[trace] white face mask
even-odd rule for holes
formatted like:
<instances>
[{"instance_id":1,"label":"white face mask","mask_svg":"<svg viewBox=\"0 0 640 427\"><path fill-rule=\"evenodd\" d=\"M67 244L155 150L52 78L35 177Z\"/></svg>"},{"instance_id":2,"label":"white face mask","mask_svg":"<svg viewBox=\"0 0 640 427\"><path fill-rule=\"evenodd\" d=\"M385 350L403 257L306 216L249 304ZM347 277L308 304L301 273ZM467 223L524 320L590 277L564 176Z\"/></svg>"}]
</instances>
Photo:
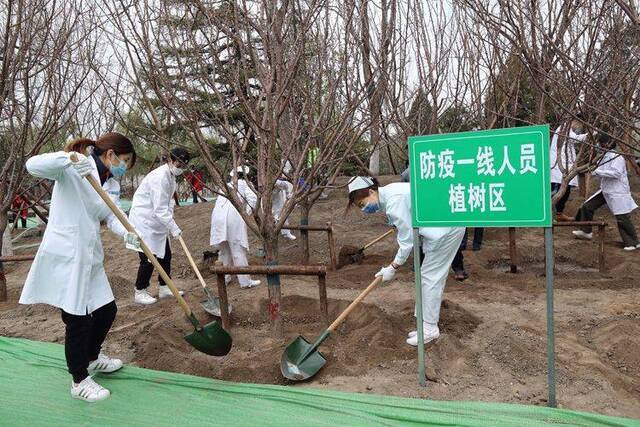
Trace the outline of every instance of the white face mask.
<instances>
[{"instance_id":1,"label":"white face mask","mask_svg":"<svg viewBox=\"0 0 640 427\"><path fill-rule=\"evenodd\" d=\"M173 175L176 176L180 176L182 173L183 175L184 170L173 165L169 165L170 170Z\"/></svg>"}]
</instances>

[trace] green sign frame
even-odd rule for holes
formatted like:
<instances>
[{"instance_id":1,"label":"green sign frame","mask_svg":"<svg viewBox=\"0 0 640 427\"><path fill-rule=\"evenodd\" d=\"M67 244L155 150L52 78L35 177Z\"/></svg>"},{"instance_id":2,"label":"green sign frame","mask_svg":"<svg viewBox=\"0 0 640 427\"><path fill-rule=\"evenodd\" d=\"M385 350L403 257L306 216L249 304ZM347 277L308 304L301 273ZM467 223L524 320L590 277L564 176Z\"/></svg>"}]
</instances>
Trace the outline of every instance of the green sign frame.
<instances>
[{"instance_id":1,"label":"green sign frame","mask_svg":"<svg viewBox=\"0 0 640 427\"><path fill-rule=\"evenodd\" d=\"M549 124L523 127L409 137L413 227L444 227L457 226L480 227L552 227L549 151Z\"/></svg>"}]
</instances>

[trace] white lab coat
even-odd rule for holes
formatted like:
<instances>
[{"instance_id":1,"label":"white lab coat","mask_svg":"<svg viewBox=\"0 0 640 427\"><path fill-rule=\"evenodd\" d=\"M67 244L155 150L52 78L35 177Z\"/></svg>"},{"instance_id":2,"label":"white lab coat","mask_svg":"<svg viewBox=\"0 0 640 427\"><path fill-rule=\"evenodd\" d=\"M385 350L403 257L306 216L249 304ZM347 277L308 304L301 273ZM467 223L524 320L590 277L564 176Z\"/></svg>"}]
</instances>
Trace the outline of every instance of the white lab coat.
<instances>
[{"instance_id":1,"label":"white lab coat","mask_svg":"<svg viewBox=\"0 0 640 427\"><path fill-rule=\"evenodd\" d=\"M275 181L275 186L272 198L272 213L275 219L278 220L284 206L286 202L291 196L293 192L293 185L288 181L279 179Z\"/></svg>"},{"instance_id":2,"label":"white lab coat","mask_svg":"<svg viewBox=\"0 0 640 427\"><path fill-rule=\"evenodd\" d=\"M623 156L608 151L604 156L599 166L592 174L600 179L600 188L608 206L614 215L619 215L629 213L638 207L631 195L627 173L626 162ZM599 193L595 193L593 197Z\"/></svg>"},{"instance_id":3,"label":"white lab coat","mask_svg":"<svg viewBox=\"0 0 640 427\"><path fill-rule=\"evenodd\" d=\"M427 227L419 229L425 258L421 267L422 298L424 322L433 325L438 323L443 291L451 264L462 241L465 229L464 227ZM399 247L394 262L400 265L404 264L413 249L413 237L410 188L410 183L395 183L379 188L379 195L380 207L386 214L390 223L396 227Z\"/></svg>"},{"instance_id":4,"label":"white lab coat","mask_svg":"<svg viewBox=\"0 0 640 427\"><path fill-rule=\"evenodd\" d=\"M223 196L218 196L212 214L211 224L210 243L213 246L217 246L223 242L227 242L240 245L247 250L249 249L247 227L241 215L227 198ZM239 198L244 201L244 209L249 213L255 208L257 201L257 196L250 188L244 179L239 179L237 193ZM228 183L229 191L233 191L232 183Z\"/></svg>"},{"instance_id":5,"label":"white lab coat","mask_svg":"<svg viewBox=\"0 0 640 427\"><path fill-rule=\"evenodd\" d=\"M166 249L167 236L180 233L180 229L174 219L175 202L173 196L176 190L176 178L171 172L167 163L150 172L141 182L134 195L129 215L129 219L142 239L157 257L164 258Z\"/></svg>"},{"instance_id":6,"label":"white lab coat","mask_svg":"<svg viewBox=\"0 0 640 427\"><path fill-rule=\"evenodd\" d=\"M113 301L114 297L103 266L103 250L100 235L100 222L105 220L110 230L116 234L124 236L126 230L87 181L72 168L68 153L57 152L35 156L29 159L26 164L27 171L35 177L54 180L48 223L41 243L26 280L19 303L24 304L44 303L60 308L69 314L78 315L86 315ZM102 187L119 207L120 185L115 179L109 178ZM100 182L95 162L90 156L89 158L94 168L92 174L96 181Z\"/></svg>"},{"instance_id":7,"label":"white lab coat","mask_svg":"<svg viewBox=\"0 0 640 427\"><path fill-rule=\"evenodd\" d=\"M575 142L583 142L586 138L588 134L577 134L570 128L562 148L558 149L558 143L559 137L565 125L561 125L556 130L553 136L550 148L551 180L552 183L562 183L563 173L560 167L561 164L564 170L568 172L573 168L576 160ZM578 186L578 177L577 175L570 180L569 185L573 187Z\"/></svg>"}]
</instances>

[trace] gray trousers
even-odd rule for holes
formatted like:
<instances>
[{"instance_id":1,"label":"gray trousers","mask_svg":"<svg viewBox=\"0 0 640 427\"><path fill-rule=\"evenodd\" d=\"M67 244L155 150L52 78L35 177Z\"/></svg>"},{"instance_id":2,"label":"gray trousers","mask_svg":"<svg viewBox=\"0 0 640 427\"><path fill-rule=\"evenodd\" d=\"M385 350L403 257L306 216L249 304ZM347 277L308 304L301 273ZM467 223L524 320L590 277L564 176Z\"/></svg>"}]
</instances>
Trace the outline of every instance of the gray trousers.
<instances>
[{"instance_id":1,"label":"gray trousers","mask_svg":"<svg viewBox=\"0 0 640 427\"><path fill-rule=\"evenodd\" d=\"M625 247L632 246L636 246L638 243L638 239L635 228L631 220L630 214L626 214L614 215L616 219L619 232ZM592 221L595 211L606 204L606 200L601 191L583 204L578 211L576 215L576 221ZM585 226L581 228L583 232L592 233L592 227Z\"/></svg>"}]
</instances>

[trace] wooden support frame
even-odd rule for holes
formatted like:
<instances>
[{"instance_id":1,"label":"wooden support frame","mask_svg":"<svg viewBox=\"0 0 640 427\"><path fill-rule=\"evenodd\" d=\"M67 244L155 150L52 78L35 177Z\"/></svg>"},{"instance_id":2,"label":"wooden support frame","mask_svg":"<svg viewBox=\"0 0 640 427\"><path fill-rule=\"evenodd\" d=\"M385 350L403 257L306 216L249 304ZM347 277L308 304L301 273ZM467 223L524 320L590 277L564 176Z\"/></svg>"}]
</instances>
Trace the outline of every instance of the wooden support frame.
<instances>
[{"instance_id":1,"label":"wooden support frame","mask_svg":"<svg viewBox=\"0 0 640 427\"><path fill-rule=\"evenodd\" d=\"M325 225L286 225L282 227L282 229L293 230L299 230L303 236L303 248L304 252L303 257L303 262L308 263L310 258L309 254L308 235L309 231L322 232L326 232L327 234L329 251L330 264L330 268L333 272L337 267L337 256L335 238L335 233L331 222L329 222Z\"/></svg>"},{"instance_id":2,"label":"wooden support frame","mask_svg":"<svg viewBox=\"0 0 640 427\"><path fill-rule=\"evenodd\" d=\"M600 273L606 273L606 265L604 248L605 230L607 223L603 221L566 221L562 222L554 222L552 227L580 227L582 226L597 227L598 231L597 250L597 264ZM517 272L517 263L518 265L515 234L515 228L509 228L509 246L511 273Z\"/></svg>"},{"instance_id":3,"label":"wooden support frame","mask_svg":"<svg viewBox=\"0 0 640 427\"><path fill-rule=\"evenodd\" d=\"M597 260L598 267L600 273L606 273L606 265L605 261L604 248L605 230L607 223L603 221L567 221L565 222L554 222L553 225L555 227L577 227L584 226L597 227L598 231Z\"/></svg>"},{"instance_id":4,"label":"wooden support frame","mask_svg":"<svg viewBox=\"0 0 640 427\"><path fill-rule=\"evenodd\" d=\"M229 330L231 324L230 319L230 314L228 308L228 299L225 281L225 275L247 274L266 275L287 275L310 276L317 276L318 280L318 285L320 309L324 324L329 326L328 303L326 285L326 280L327 270L325 266L274 265L252 266L245 266L241 267L231 266L222 266L220 260L211 268L211 272L216 275L217 280L218 294L220 301L222 326L225 330ZM274 319L270 320L274 323Z\"/></svg>"},{"instance_id":5,"label":"wooden support frame","mask_svg":"<svg viewBox=\"0 0 640 427\"><path fill-rule=\"evenodd\" d=\"M35 254L30 254L26 255L17 255L0 257L0 302L7 301L7 291L6 276L5 276L3 263L8 262L15 262L30 261L35 258Z\"/></svg>"}]
</instances>

